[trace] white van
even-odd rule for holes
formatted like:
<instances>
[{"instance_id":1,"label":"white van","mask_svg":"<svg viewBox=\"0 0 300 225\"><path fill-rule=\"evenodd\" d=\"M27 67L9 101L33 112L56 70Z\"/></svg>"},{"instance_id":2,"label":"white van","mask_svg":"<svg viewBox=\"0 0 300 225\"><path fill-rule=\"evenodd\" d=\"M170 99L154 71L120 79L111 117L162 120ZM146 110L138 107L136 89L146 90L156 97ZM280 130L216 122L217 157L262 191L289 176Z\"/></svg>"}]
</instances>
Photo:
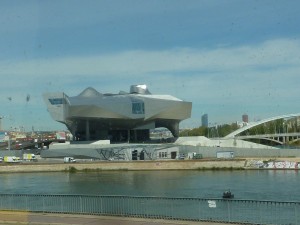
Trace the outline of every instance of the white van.
<instances>
[{"instance_id":1,"label":"white van","mask_svg":"<svg viewBox=\"0 0 300 225\"><path fill-rule=\"evenodd\" d=\"M64 157L64 163L74 163L77 161L72 157Z\"/></svg>"}]
</instances>

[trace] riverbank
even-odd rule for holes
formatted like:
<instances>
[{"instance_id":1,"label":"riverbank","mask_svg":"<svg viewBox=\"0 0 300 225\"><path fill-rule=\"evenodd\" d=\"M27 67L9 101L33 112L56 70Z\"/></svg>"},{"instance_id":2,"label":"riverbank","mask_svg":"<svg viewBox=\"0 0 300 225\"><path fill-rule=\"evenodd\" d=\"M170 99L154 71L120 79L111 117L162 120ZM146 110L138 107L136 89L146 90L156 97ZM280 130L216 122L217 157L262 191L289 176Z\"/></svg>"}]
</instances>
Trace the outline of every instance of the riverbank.
<instances>
[{"instance_id":1,"label":"riverbank","mask_svg":"<svg viewBox=\"0 0 300 225\"><path fill-rule=\"evenodd\" d=\"M300 159L296 158L292 158L290 159L243 159L221 160L178 160L142 161L97 161L89 162L67 163L60 163L48 161L44 161L31 163L0 163L0 173L41 172L76 172L101 171L120 170L124 171L149 170L231 170L254 169L300 169Z\"/></svg>"},{"instance_id":2,"label":"riverbank","mask_svg":"<svg viewBox=\"0 0 300 225\"><path fill-rule=\"evenodd\" d=\"M246 160L240 159L242 160L187 160L169 161L165 160L157 161L109 161L91 162L69 163L49 163L45 162L41 163L20 163L16 164L6 163L2 163L0 167L0 173L13 172L59 172L64 171L68 172L83 171L93 171L126 170L130 171L139 170L186 170L209 169L243 169L245 165Z\"/></svg>"}]
</instances>

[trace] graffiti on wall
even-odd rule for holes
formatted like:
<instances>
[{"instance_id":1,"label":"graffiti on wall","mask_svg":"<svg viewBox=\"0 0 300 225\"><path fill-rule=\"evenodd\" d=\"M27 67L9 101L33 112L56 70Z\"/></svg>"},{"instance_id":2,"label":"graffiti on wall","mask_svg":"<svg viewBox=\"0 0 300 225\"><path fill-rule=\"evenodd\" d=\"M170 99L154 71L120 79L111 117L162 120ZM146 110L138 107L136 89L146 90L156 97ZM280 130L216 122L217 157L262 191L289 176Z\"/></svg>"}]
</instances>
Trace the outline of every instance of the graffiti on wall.
<instances>
[{"instance_id":1,"label":"graffiti on wall","mask_svg":"<svg viewBox=\"0 0 300 225\"><path fill-rule=\"evenodd\" d=\"M284 161L271 161L253 160L249 160L247 164L247 167L253 168L257 168L274 169L299 169L300 167L300 162Z\"/></svg>"}]
</instances>

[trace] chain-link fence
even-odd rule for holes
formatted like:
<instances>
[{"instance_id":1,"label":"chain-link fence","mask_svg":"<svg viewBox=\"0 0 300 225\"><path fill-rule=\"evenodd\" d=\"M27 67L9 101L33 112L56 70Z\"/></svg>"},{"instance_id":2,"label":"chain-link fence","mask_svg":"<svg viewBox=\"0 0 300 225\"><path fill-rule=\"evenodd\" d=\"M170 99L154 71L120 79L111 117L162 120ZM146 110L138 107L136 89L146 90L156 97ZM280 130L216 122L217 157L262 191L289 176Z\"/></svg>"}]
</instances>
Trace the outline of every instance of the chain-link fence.
<instances>
[{"instance_id":1,"label":"chain-link fence","mask_svg":"<svg viewBox=\"0 0 300 225\"><path fill-rule=\"evenodd\" d=\"M88 214L121 216L179 220L210 221L236 223L263 224L284 224L295 225L300 224L300 202L282 202L268 201L221 199L180 198L156 197L113 196L66 195L38 195L16 194L0 194L0 210L25 211L55 213Z\"/></svg>"}]
</instances>

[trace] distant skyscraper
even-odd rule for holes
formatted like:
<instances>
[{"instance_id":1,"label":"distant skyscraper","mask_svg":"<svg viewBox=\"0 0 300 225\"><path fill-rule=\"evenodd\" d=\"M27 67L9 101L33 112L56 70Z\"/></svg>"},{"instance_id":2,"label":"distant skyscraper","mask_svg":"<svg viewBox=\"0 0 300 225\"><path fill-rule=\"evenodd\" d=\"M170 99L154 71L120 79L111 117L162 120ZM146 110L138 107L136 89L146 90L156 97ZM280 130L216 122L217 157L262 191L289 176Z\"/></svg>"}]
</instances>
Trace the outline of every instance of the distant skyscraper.
<instances>
[{"instance_id":1,"label":"distant skyscraper","mask_svg":"<svg viewBox=\"0 0 300 225\"><path fill-rule=\"evenodd\" d=\"M246 114L242 115L242 121L246 123L250 122L249 121L248 116L249 115Z\"/></svg>"},{"instance_id":2,"label":"distant skyscraper","mask_svg":"<svg viewBox=\"0 0 300 225\"><path fill-rule=\"evenodd\" d=\"M208 127L208 114L204 114L204 116L203 114L201 118L202 124L203 127Z\"/></svg>"}]
</instances>

